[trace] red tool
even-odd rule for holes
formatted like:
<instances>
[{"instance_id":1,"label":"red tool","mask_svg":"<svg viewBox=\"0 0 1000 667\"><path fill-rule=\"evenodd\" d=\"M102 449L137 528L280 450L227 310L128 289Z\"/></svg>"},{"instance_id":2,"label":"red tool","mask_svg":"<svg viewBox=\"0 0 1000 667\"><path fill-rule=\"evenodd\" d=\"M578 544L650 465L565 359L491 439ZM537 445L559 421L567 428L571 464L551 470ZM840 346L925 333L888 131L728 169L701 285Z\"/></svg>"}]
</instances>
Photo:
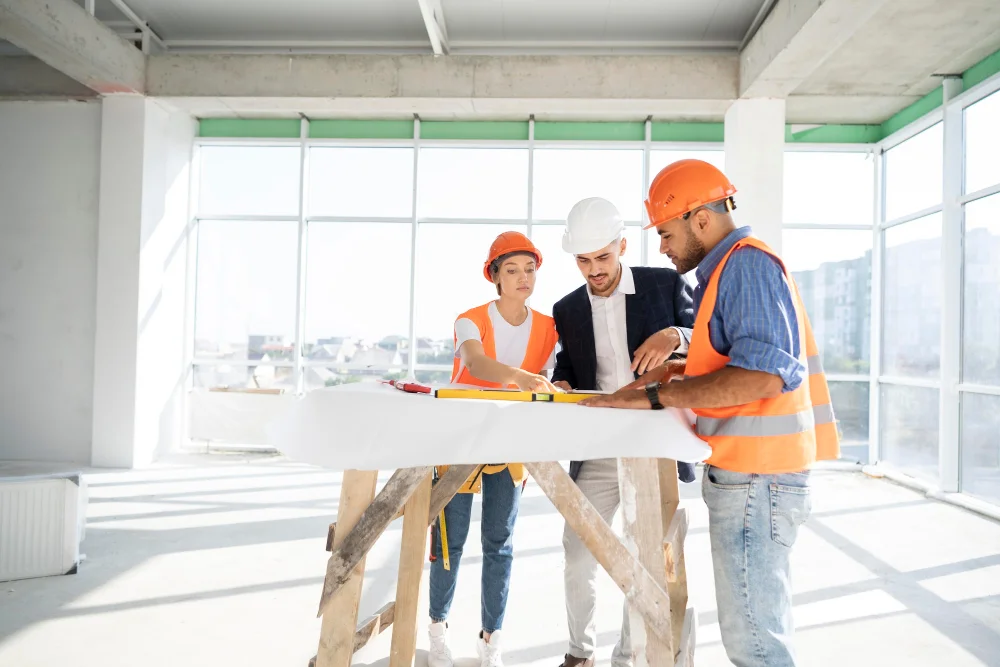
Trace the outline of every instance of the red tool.
<instances>
[{"instance_id":1,"label":"red tool","mask_svg":"<svg viewBox=\"0 0 1000 667\"><path fill-rule=\"evenodd\" d=\"M417 393L428 394L432 393L432 388L416 383L411 383L394 380L390 380L388 381L380 381L384 384L387 384L394 387L399 390L409 393Z\"/></svg>"}]
</instances>

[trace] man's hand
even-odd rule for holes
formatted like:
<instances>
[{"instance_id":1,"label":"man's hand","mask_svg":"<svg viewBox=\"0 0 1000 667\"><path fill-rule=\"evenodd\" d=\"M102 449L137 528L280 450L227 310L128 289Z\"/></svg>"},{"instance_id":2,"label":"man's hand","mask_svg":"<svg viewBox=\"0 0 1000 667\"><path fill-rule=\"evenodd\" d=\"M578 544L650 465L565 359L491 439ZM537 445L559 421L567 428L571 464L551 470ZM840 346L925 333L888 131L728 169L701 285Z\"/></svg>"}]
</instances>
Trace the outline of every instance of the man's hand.
<instances>
[{"instance_id":1,"label":"man's hand","mask_svg":"<svg viewBox=\"0 0 1000 667\"><path fill-rule=\"evenodd\" d=\"M542 393L559 393L559 391L548 379L543 376L530 373L521 370L515 375L514 382L520 390Z\"/></svg>"},{"instance_id":2,"label":"man's hand","mask_svg":"<svg viewBox=\"0 0 1000 667\"><path fill-rule=\"evenodd\" d=\"M649 370L662 365L679 346L681 342L680 336L676 329L668 328L657 332L651 336L636 349L631 367L632 371L643 375Z\"/></svg>"},{"instance_id":3,"label":"man's hand","mask_svg":"<svg viewBox=\"0 0 1000 667\"><path fill-rule=\"evenodd\" d=\"M596 396L588 398L578 404L588 407L600 407L626 409L651 409L650 401L643 390L630 390L622 389L613 394Z\"/></svg>"},{"instance_id":4,"label":"man's hand","mask_svg":"<svg viewBox=\"0 0 1000 667\"><path fill-rule=\"evenodd\" d=\"M556 387L567 392L574 390L567 381L558 381L552 384Z\"/></svg>"},{"instance_id":5,"label":"man's hand","mask_svg":"<svg viewBox=\"0 0 1000 667\"><path fill-rule=\"evenodd\" d=\"M683 365L677 366L672 362L651 369L646 373L631 383L621 388L624 389L642 389L648 384L652 382L667 382L680 375L682 375Z\"/></svg>"}]
</instances>

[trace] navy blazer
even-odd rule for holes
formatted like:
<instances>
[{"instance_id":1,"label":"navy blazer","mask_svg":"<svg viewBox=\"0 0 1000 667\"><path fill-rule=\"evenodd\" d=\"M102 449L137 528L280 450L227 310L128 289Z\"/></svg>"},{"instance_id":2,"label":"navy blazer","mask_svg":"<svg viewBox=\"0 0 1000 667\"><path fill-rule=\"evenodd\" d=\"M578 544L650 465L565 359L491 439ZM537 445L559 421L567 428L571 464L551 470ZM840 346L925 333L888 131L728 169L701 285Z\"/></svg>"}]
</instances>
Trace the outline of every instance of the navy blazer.
<instances>
[{"instance_id":1,"label":"navy blazer","mask_svg":"<svg viewBox=\"0 0 1000 667\"><path fill-rule=\"evenodd\" d=\"M635 295L626 295L626 329L629 356L631 360L637 348L654 333L669 327L694 328L694 310L691 286L674 269L647 267L630 267L634 278ZM552 308L561 348L557 355L552 381L566 381L572 388L582 390L597 389L597 364L591 304L587 286L583 285L560 300ZM685 482L694 481L694 465L678 462L679 476ZM583 462L573 461L570 467L570 476L576 480Z\"/></svg>"}]
</instances>

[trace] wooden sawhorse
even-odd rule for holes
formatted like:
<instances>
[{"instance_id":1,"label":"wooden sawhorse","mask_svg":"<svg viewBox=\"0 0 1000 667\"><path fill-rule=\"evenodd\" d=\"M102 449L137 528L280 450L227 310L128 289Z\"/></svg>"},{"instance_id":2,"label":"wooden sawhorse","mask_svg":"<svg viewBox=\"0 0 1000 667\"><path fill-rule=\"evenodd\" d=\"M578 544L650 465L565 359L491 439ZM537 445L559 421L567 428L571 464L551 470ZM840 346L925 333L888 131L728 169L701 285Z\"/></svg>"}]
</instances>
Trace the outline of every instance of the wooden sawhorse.
<instances>
[{"instance_id":1,"label":"wooden sawhorse","mask_svg":"<svg viewBox=\"0 0 1000 667\"><path fill-rule=\"evenodd\" d=\"M345 471L336 524L331 525L327 548L331 551L319 611L323 619L318 651L309 667L349 667L354 653L392 625L389 667L413 667L418 621L418 599L429 525L478 466L452 466L432 489L430 467L398 469L376 497L377 471ZM680 508L676 461L667 459L619 458L619 475L624 531L620 541L558 462L525 464L529 473L623 592L629 603L632 641L637 667L693 667L696 624L694 610L688 606L684 545L688 524L687 510ZM400 515L404 516L396 599L359 624L357 620L367 553L389 524Z\"/></svg>"}]
</instances>

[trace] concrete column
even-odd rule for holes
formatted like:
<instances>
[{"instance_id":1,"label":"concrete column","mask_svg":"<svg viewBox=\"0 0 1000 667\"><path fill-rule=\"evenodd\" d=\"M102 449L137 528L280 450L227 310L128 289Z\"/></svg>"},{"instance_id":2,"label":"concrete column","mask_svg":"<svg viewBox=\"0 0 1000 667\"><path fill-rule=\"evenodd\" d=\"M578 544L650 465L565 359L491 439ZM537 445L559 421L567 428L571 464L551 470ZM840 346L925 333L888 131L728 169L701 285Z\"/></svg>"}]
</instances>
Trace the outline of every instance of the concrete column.
<instances>
[{"instance_id":1,"label":"concrete column","mask_svg":"<svg viewBox=\"0 0 1000 667\"><path fill-rule=\"evenodd\" d=\"M188 200L190 159L196 121L148 98L112 96L103 99L99 210L97 293L92 465L129 468L149 464L157 454L180 442L185 372L185 284L187 269Z\"/></svg>"},{"instance_id":2,"label":"concrete column","mask_svg":"<svg viewBox=\"0 0 1000 667\"><path fill-rule=\"evenodd\" d=\"M102 128L99 195L98 248L92 466L132 468L134 462L134 443L139 272L139 239L142 205L143 157L146 101L143 97L109 96L102 101Z\"/></svg>"},{"instance_id":3,"label":"concrete column","mask_svg":"<svg viewBox=\"0 0 1000 667\"><path fill-rule=\"evenodd\" d=\"M730 107L725 116L725 156L726 174L737 188L735 220L739 226L750 225L756 234L777 251L781 252L783 192L783 158L785 134L785 101L781 99L739 99Z\"/></svg>"},{"instance_id":4,"label":"concrete column","mask_svg":"<svg viewBox=\"0 0 1000 667\"><path fill-rule=\"evenodd\" d=\"M960 491L960 394L958 387L961 380L962 306L964 248L964 209L960 201L963 194L964 150L964 122L962 109L947 103L963 91L963 80L958 76L945 78L943 82L943 96L945 108L943 118L943 197L941 261L942 284L941 343L939 410L939 462L940 484L942 491L953 493Z\"/></svg>"}]
</instances>

